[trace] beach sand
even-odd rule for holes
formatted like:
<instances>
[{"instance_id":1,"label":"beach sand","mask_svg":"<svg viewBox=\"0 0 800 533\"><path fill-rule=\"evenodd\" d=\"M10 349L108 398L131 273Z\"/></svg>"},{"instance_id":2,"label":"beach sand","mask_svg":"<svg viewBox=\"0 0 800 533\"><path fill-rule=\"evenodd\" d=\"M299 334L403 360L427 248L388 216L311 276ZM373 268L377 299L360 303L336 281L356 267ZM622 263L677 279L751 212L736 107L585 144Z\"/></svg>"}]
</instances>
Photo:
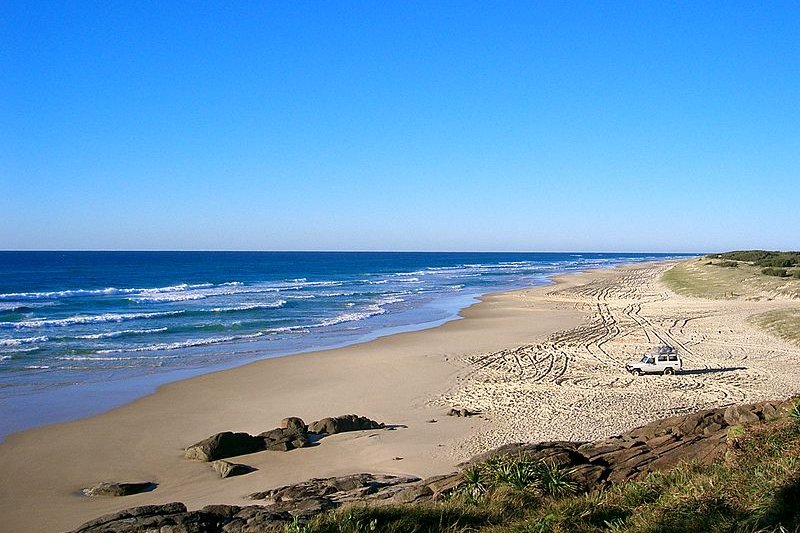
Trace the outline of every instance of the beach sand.
<instances>
[{"instance_id":1,"label":"beach sand","mask_svg":"<svg viewBox=\"0 0 800 533\"><path fill-rule=\"evenodd\" d=\"M448 472L474 454L507 442L559 439L587 440L616 433L668 415L739 402L785 397L800 390L800 373L796 372L800 348L756 329L746 318L771 309L798 306L797 301L779 299L756 301L699 299L675 295L662 284L659 277L672 263L652 263L559 277L556 285L489 295L461 313L464 318L429 330L399 334L349 347L267 360L166 385L151 395L99 416L13 434L0 447L0 530L18 533L68 530L101 514L139 505L182 501L191 509L214 503L249 504L245 494L311 478L362 472L404 473L422 477ZM361 414L399 428L329 436L316 446L287 452L263 452L235 459L258 470L243 476L221 480L208 464L182 459L182 448L217 432L230 430L257 433L274 428L283 417L298 416L307 421L347 413ZM664 340L680 348L689 371L679 376L634 378L625 372L622 365ZM101 481L156 481L156 491L127 497L91 499L80 495L80 489ZM453 406L482 410L480 417L460 418L443 416Z\"/></svg>"}]
</instances>

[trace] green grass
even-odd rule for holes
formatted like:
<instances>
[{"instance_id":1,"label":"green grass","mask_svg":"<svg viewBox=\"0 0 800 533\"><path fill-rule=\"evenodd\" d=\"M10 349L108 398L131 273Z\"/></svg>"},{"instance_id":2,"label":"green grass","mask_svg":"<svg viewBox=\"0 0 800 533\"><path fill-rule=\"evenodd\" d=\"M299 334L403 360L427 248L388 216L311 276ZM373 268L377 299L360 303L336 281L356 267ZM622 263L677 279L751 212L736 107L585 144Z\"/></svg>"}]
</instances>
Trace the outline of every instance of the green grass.
<instances>
[{"instance_id":1,"label":"green grass","mask_svg":"<svg viewBox=\"0 0 800 533\"><path fill-rule=\"evenodd\" d=\"M770 422L730 435L731 445L725 460L709 466L687 463L668 471L652 473L642 480L622 483L584 493L575 493L573 488L566 490L549 490L543 478L552 474L563 481L562 473L546 465L521 457L513 457L477 465L474 471L482 474L466 485L474 486L452 495L447 502L401 506L381 505L356 507L320 515L307 524L287 526L287 533L362 533L372 531L395 533L471 532L504 533L570 532L581 533L608 532L650 533L663 532L745 532L798 531L800 527L800 407Z\"/></svg>"},{"instance_id":2,"label":"green grass","mask_svg":"<svg viewBox=\"0 0 800 533\"><path fill-rule=\"evenodd\" d=\"M707 257L688 260L679 263L664 274L661 280L672 290L680 295L712 299L760 299L780 297L793 298L800 298L800 284L798 278L769 276L762 273L762 268L740 261L737 268L720 268L720 262ZM786 271L793 275L795 271Z\"/></svg>"},{"instance_id":3,"label":"green grass","mask_svg":"<svg viewBox=\"0 0 800 533\"><path fill-rule=\"evenodd\" d=\"M750 317L750 320L770 333L786 340L800 346L800 308L794 309L783 309L770 311Z\"/></svg>"}]
</instances>

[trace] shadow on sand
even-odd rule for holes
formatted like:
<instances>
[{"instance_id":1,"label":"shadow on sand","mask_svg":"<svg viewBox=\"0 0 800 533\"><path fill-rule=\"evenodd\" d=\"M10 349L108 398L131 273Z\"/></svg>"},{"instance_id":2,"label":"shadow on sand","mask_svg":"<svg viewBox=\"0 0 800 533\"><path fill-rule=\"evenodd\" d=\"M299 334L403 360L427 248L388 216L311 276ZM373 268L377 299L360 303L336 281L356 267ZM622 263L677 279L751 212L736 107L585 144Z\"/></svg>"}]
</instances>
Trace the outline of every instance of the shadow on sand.
<instances>
[{"instance_id":1,"label":"shadow on sand","mask_svg":"<svg viewBox=\"0 0 800 533\"><path fill-rule=\"evenodd\" d=\"M746 370L748 367L722 367L718 368L698 369L681 370L678 375L699 375L715 373L728 372L732 372L742 370Z\"/></svg>"}]
</instances>

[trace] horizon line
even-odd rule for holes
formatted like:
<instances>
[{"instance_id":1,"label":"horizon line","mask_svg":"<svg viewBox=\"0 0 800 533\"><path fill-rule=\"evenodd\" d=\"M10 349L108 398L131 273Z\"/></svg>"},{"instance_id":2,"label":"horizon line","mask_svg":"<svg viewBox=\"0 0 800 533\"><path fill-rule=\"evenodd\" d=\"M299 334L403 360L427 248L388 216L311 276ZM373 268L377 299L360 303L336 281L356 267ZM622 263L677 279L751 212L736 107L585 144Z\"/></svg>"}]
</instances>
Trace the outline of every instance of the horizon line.
<instances>
[{"instance_id":1,"label":"horizon line","mask_svg":"<svg viewBox=\"0 0 800 533\"><path fill-rule=\"evenodd\" d=\"M704 255L717 252L702 252L654 251L608 250L602 251L580 250L377 250L361 249L349 250L327 249L192 249L0 249L0 253L50 252L73 253L92 252L115 253L178 253L182 252L195 253L488 253L553 253L627 254L668 254L691 255Z\"/></svg>"}]
</instances>

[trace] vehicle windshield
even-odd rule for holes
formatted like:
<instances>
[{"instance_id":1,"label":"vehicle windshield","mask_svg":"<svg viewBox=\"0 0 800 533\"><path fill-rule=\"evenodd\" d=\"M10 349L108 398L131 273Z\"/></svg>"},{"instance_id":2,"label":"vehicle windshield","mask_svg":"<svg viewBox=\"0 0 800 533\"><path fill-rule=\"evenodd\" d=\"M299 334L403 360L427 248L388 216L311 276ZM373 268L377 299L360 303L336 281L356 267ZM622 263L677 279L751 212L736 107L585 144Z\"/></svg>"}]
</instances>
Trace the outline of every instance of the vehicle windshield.
<instances>
[{"instance_id":1,"label":"vehicle windshield","mask_svg":"<svg viewBox=\"0 0 800 533\"><path fill-rule=\"evenodd\" d=\"M641 359L640 363L646 363L651 362L651 360L650 356L646 355Z\"/></svg>"}]
</instances>

